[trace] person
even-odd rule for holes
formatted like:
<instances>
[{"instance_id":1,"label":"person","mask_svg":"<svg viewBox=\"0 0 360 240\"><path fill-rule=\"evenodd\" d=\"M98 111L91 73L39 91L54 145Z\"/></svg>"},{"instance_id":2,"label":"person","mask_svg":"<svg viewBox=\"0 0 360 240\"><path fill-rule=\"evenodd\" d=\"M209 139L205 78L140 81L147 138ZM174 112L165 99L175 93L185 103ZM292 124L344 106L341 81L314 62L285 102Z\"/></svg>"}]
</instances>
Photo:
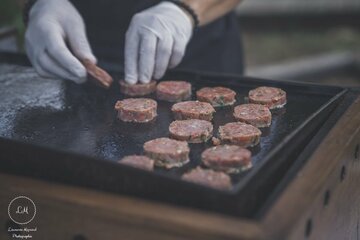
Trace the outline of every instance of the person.
<instances>
[{"instance_id":1,"label":"person","mask_svg":"<svg viewBox=\"0 0 360 240\"><path fill-rule=\"evenodd\" d=\"M125 80L129 83L146 83L153 79L161 79L169 68L183 69L195 71L208 71L220 73L243 74L242 48L240 34L234 9L241 0L171 0L166 1L154 0L104 0L100 1L90 0L37 0L30 3L27 12L27 29L25 35L25 45L27 54L32 64L40 75L46 77L58 77L80 83L86 82L86 71L80 60L87 59L96 64L97 59L118 64L123 67Z\"/></svg>"}]
</instances>

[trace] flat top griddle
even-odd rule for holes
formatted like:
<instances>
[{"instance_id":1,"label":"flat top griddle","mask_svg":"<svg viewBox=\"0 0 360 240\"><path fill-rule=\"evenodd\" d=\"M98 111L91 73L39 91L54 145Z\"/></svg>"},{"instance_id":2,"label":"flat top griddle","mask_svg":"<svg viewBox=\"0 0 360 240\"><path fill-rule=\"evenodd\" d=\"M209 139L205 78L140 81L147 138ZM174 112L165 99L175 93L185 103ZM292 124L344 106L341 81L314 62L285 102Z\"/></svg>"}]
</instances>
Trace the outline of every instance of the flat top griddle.
<instances>
[{"instance_id":1,"label":"flat top griddle","mask_svg":"<svg viewBox=\"0 0 360 240\"><path fill-rule=\"evenodd\" d=\"M293 83L285 83L241 77L183 72L171 72L163 79L184 80L192 82L194 99L195 91L206 86L225 86L237 91L237 105L246 102L246 96L249 90L262 85L280 87L288 93L288 103L285 108L273 111L273 119L271 127L262 129L263 134L259 146L250 149L253 154L253 168L247 171L232 176L233 188L229 191L222 191L182 181L180 177L183 173L199 165L201 152L212 144L191 144L191 162L183 167L170 170L157 169L153 172L148 172L118 164L118 160L127 155L143 153L142 146L144 142L155 138L168 136L168 126L174 120L170 110L172 103L158 101L158 116L156 121L146 124L125 123L116 119L115 102L127 97L119 93L119 86L116 81L110 90L104 90L89 84L79 86L69 82L50 79L42 79L30 68L16 65L0 64L0 94L1 98L0 107L0 166L3 171L28 175L45 179L95 188L102 190L132 195L149 199L198 208L239 216L252 216L267 192L269 192L279 177L279 171L290 164L337 105L345 90L338 87L325 87L313 85ZM215 134L219 126L235 120L232 115L233 107L218 108L213 121ZM120 73L113 73L116 79L122 78Z\"/></svg>"}]
</instances>

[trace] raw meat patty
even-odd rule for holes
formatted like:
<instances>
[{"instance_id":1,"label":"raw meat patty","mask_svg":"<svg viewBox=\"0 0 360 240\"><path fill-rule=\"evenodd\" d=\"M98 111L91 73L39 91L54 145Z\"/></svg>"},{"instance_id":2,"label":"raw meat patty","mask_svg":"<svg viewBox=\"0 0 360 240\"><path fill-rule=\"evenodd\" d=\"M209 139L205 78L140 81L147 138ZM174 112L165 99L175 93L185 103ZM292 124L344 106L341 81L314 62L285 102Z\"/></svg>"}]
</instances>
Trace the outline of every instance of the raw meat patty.
<instances>
[{"instance_id":1,"label":"raw meat patty","mask_svg":"<svg viewBox=\"0 0 360 240\"><path fill-rule=\"evenodd\" d=\"M267 127L271 125L271 121L272 117L270 110L266 106L258 104L241 104L243 105L236 106L234 109L234 114L235 119L241 122L247 123L259 128L263 127Z\"/></svg>"},{"instance_id":2,"label":"raw meat patty","mask_svg":"<svg viewBox=\"0 0 360 240\"><path fill-rule=\"evenodd\" d=\"M201 158L204 165L215 170L219 171L223 171L229 173L235 173L240 171L245 170L251 167L251 152L248 150L239 146L233 145L221 145L213 147L207 149L202 153Z\"/></svg>"},{"instance_id":3,"label":"raw meat patty","mask_svg":"<svg viewBox=\"0 0 360 240\"><path fill-rule=\"evenodd\" d=\"M153 170L154 166L154 160L151 159L145 156L133 155L129 156L127 156L123 158L119 161L119 163L142 169L147 170Z\"/></svg>"},{"instance_id":4,"label":"raw meat patty","mask_svg":"<svg viewBox=\"0 0 360 240\"><path fill-rule=\"evenodd\" d=\"M111 85L113 81L112 77L104 70L99 67L95 64L90 61L91 60L85 59L81 61L87 71L89 80L98 85L104 88L109 88Z\"/></svg>"},{"instance_id":5,"label":"raw meat patty","mask_svg":"<svg viewBox=\"0 0 360 240\"><path fill-rule=\"evenodd\" d=\"M232 185L230 177L226 174L222 172L217 172L210 169L203 169L199 167L198 167L185 174L182 177L182 179L188 181L218 189L222 190L226 190L230 189Z\"/></svg>"},{"instance_id":6,"label":"raw meat patty","mask_svg":"<svg viewBox=\"0 0 360 240\"><path fill-rule=\"evenodd\" d=\"M167 168L179 167L185 165L189 160L189 154L190 150L187 142L175 140L167 138L159 138L147 142L143 145L146 156L155 160L155 165Z\"/></svg>"},{"instance_id":7,"label":"raw meat patty","mask_svg":"<svg viewBox=\"0 0 360 240\"><path fill-rule=\"evenodd\" d=\"M251 125L244 123L238 122L234 122L232 123L228 123L224 125L219 127L219 137L222 143L233 144L245 147L253 146L257 145L260 141L261 131L257 128Z\"/></svg>"},{"instance_id":8,"label":"raw meat patty","mask_svg":"<svg viewBox=\"0 0 360 240\"><path fill-rule=\"evenodd\" d=\"M191 96L191 84L185 81L163 81L158 84L156 90L157 99L172 102L177 102L189 99Z\"/></svg>"},{"instance_id":9,"label":"raw meat patty","mask_svg":"<svg viewBox=\"0 0 360 240\"><path fill-rule=\"evenodd\" d=\"M183 141L186 141L190 143L197 143L206 142L212 137L213 131L213 125L209 122L204 120L194 119L190 119L188 120L177 120L171 123L169 127L170 135L171 138Z\"/></svg>"},{"instance_id":10,"label":"raw meat patty","mask_svg":"<svg viewBox=\"0 0 360 240\"><path fill-rule=\"evenodd\" d=\"M286 96L286 92L279 88L269 87L262 86L264 87L259 87L250 91L249 94L249 99L250 103L254 103L261 104L266 106L270 109L280 108L284 106L285 105L287 101Z\"/></svg>"},{"instance_id":11,"label":"raw meat patty","mask_svg":"<svg viewBox=\"0 0 360 240\"><path fill-rule=\"evenodd\" d=\"M220 107L224 106L233 105L234 104L236 100L235 99L236 93L232 90L228 88L222 87L206 87L197 91L196 94L198 100L203 102L207 102L214 106L215 107Z\"/></svg>"},{"instance_id":12,"label":"raw meat patty","mask_svg":"<svg viewBox=\"0 0 360 240\"><path fill-rule=\"evenodd\" d=\"M157 102L151 99L145 98L129 98L117 102L115 106L115 108L118 112L118 118L123 121L126 122L134 122L141 123L148 122L154 119L157 115Z\"/></svg>"},{"instance_id":13,"label":"raw meat patty","mask_svg":"<svg viewBox=\"0 0 360 240\"><path fill-rule=\"evenodd\" d=\"M179 120L194 119L199 119L204 120L211 121L213 117L213 113L215 113L215 110L211 104L205 102L193 101L184 101L186 102L182 102L174 104L171 109L173 113L175 119Z\"/></svg>"},{"instance_id":14,"label":"raw meat patty","mask_svg":"<svg viewBox=\"0 0 360 240\"><path fill-rule=\"evenodd\" d=\"M129 84L123 80L121 80L120 82L119 80L120 88L120 92L121 92L126 95L131 96L143 96L148 95L156 91L156 81L151 81L148 83L144 84L140 83L136 84Z\"/></svg>"}]
</instances>

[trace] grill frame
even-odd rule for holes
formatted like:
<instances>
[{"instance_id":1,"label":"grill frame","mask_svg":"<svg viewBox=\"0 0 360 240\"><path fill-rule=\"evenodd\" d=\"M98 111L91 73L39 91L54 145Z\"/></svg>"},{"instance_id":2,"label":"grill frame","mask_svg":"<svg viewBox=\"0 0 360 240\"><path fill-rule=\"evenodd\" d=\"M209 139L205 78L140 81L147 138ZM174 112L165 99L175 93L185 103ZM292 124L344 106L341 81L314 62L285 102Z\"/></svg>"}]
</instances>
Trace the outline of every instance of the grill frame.
<instances>
[{"instance_id":1,"label":"grill frame","mask_svg":"<svg viewBox=\"0 0 360 240\"><path fill-rule=\"evenodd\" d=\"M260 206L264 203L265 199L281 179L284 173L294 162L288 159L296 159L306 145L321 127L331 113L338 105L347 91L345 88L323 86L312 84L293 82L289 83L228 75L182 71L168 73L165 79L192 79L193 82L206 80L213 83L222 78L222 86L239 85L238 79L242 78L242 87L258 85L277 86L287 89L292 89L309 94L320 94L327 91L332 97L283 140L257 167L253 169L230 191L221 191L182 181L177 177L161 172L152 173L117 164L111 161L107 161L63 150L41 146L33 143L27 143L15 140L0 138L0 171L4 172L30 176L47 180L97 189L98 190L130 195L153 200L207 210L235 216L248 217L254 216ZM16 59L15 63L22 65L28 65L22 56L5 57L0 55L0 60ZM112 73L119 78L122 73ZM88 89L94 89L91 85Z\"/></svg>"}]
</instances>

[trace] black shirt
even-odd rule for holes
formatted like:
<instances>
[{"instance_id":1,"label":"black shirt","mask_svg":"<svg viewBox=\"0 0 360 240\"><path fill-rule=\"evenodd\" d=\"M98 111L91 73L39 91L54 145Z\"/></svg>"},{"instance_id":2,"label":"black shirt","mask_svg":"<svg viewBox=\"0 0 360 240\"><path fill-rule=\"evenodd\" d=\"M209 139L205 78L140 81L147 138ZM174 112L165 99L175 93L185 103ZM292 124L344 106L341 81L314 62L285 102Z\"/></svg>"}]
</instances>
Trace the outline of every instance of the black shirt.
<instances>
[{"instance_id":1,"label":"black shirt","mask_svg":"<svg viewBox=\"0 0 360 240\"><path fill-rule=\"evenodd\" d=\"M159 3L159 0L74 0L72 2L83 17L87 28L87 34L94 53L99 59L123 65L124 59L125 34L133 15L141 11ZM243 74L243 68L242 45L241 43L240 34L236 16L234 12L230 13L205 26L199 28L193 35L187 47L185 55L183 60L177 68L182 69L223 73L232 73Z\"/></svg>"}]
</instances>

